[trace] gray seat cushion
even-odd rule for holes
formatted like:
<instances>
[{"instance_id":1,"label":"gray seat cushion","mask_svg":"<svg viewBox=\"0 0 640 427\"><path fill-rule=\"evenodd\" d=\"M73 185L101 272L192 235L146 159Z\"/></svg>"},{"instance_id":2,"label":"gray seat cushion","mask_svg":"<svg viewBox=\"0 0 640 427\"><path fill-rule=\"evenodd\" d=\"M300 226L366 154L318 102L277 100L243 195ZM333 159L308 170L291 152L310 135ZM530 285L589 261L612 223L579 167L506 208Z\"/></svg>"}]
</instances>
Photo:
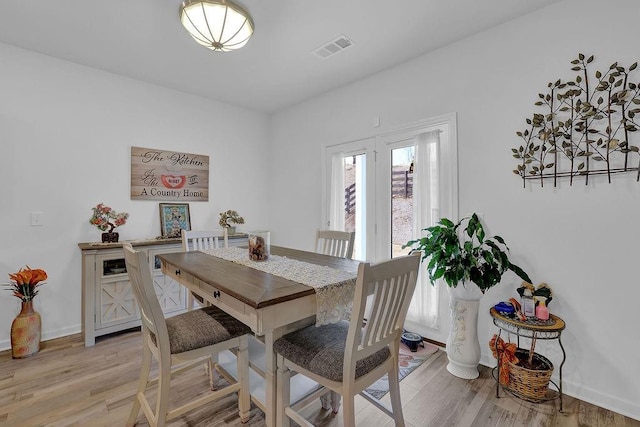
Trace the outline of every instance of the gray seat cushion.
<instances>
[{"instance_id":1,"label":"gray seat cushion","mask_svg":"<svg viewBox=\"0 0 640 427\"><path fill-rule=\"evenodd\" d=\"M210 306L204 308L191 311L166 319L166 323L169 337L171 354L176 354L208 346L250 333L250 328L215 306ZM155 343L155 336L152 337Z\"/></svg>"},{"instance_id":2,"label":"gray seat cushion","mask_svg":"<svg viewBox=\"0 0 640 427\"><path fill-rule=\"evenodd\" d=\"M295 364L325 378L335 381L342 381L345 346L349 325L348 321L317 327L313 325L286 335L274 342L274 350ZM386 347L356 363L356 379L371 371L390 357L390 350Z\"/></svg>"}]
</instances>

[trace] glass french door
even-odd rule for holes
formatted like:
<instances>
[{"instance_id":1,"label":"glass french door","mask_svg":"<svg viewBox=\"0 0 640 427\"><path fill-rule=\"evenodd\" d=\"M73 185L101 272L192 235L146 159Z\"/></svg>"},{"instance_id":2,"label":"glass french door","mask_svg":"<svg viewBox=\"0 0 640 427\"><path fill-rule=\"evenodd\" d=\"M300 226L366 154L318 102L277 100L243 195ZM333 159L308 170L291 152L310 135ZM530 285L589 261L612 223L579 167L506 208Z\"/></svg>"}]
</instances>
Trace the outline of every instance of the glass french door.
<instances>
[{"instance_id":1,"label":"glass french door","mask_svg":"<svg viewBox=\"0 0 640 427\"><path fill-rule=\"evenodd\" d=\"M374 240L370 237L375 235L375 220L370 213L374 212L375 200L375 182L371 180L375 173L375 138L370 138L329 147L326 151L327 164L325 184L328 203L325 204L325 223L328 229L339 229L350 232L355 231L354 254L354 259L363 260L370 260L375 249ZM342 170L336 171L336 166Z\"/></svg>"},{"instance_id":2,"label":"glass french door","mask_svg":"<svg viewBox=\"0 0 640 427\"><path fill-rule=\"evenodd\" d=\"M340 209L338 220L327 202L325 208L326 227L356 232L355 258L375 262L407 254L410 249L402 247L416 235L416 224L422 224L415 219L414 196L414 173L417 142L421 136L436 131L440 134L440 142L436 144L423 168L430 168L436 171L424 179L433 181L429 196L434 200L428 218L440 217L440 204L444 209L444 216L456 217L457 211L453 206L457 200L457 174L455 167L457 153L451 129L456 117L444 116L396 131L370 138L326 147L326 200L334 199L333 210ZM342 171L341 183L332 182L332 160L339 155Z\"/></svg>"},{"instance_id":3,"label":"glass french door","mask_svg":"<svg viewBox=\"0 0 640 427\"><path fill-rule=\"evenodd\" d=\"M335 146L333 150L328 150L328 158L339 156L343 182L337 186L329 177L327 184L330 194L327 198L344 197L344 206L340 203L340 213L329 212L327 224L329 228L355 231L354 259L375 261L408 254L410 249L401 247L412 238L413 227L412 182L412 164L415 150L413 138L408 138L401 141L388 144L373 139ZM334 178L340 175L331 170L337 165L333 159L326 175ZM337 208L339 203L335 201L333 209ZM336 218L336 213L342 217Z\"/></svg>"},{"instance_id":4,"label":"glass french door","mask_svg":"<svg viewBox=\"0 0 640 427\"><path fill-rule=\"evenodd\" d=\"M354 258L371 262L377 262L409 253L410 248L402 248L408 241L423 235L421 230L436 222L441 217L458 219L456 114L449 114L420 122L392 132L361 140L327 147L325 152L326 162L324 218L328 229L337 224L344 229L356 232L356 246ZM431 286L422 269L407 318L406 327L412 331L439 341L445 342L448 332L441 322L441 318L446 316L447 298L446 293L437 291L440 286ZM333 163L339 165L340 173L332 176L331 163L336 159L340 161ZM332 194L334 196L333 209L329 207ZM336 219L330 220L332 211Z\"/></svg>"},{"instance_id":5,"label":"glass french door","mask_svg":"<svg viewBox=\"0 0 640 427\"><path fill-rule=\"evenodd\" d=\"M413 164L415 152L415 137L410 133L406 135L397 135L387 138L382 138L377 145L378 157L376 167L376 218L378 225L376 244L376 252L378 260L387 259L409 254L410 248L402 248L406 243L413 238L414 211L413 202Z\"/></svg>"}]
</instances>

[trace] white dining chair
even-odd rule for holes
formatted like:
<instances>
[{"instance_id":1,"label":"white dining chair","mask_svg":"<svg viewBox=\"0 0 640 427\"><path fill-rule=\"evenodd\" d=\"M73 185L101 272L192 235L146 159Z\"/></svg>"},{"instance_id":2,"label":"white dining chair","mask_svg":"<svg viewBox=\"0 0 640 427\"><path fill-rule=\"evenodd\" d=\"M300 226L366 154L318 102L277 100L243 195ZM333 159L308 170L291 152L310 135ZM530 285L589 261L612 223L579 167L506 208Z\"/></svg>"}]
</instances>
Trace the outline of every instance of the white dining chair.
<instances>
[{"instance_id":1,"label":"white dining chair","mask_svg":"<svg viewBox=\"0 0 640 427\"><path fill-rule=\"evenodd\" d=\"M288 427L291 419L302 426L313 426L298 411L330 390L343 396L343 425L349 427L355 426L354 398L358 393L395 420L396 427L404 425L401 403L398 374L398 356L403 326L416 283L420 261L420 252L377 264L361 263L358 270L353 309L350 321L317 327L313 325L285 335L274 343L274 349L277 354L277 426ZM309 377L324 387L294 406L284 402L290 402L290 380L293 372ZM362 391L384 375L388 375L392 409ZM363 320L368 296L373 296L371 314L363 329Z\"/></svg>"},{"instance_id":2,"label":"white dining chair","mask_svg":"<svg viewBox=\"0 0 640 427\"><path fill-rule=\"evenodd\" d=\"M201 251L219 248L219 232L212 230L185 230L183 229L181 233L182 239L182 250L186 252L195 251ZM200 306L205 306L209 305L204 299L203 297L193 291L189 291L187 298L187 310L193 310L195 301L198 301ZM228 239L225 233L224 238L224 247L228 247Z\"/></svg>"},{"instance_id":3,"label":"white dining chair","mask_svg":"<svg viewBox=\"0 0 640 427\"><path fill-rule=\"evenodd\" d=\"M345 258L352 258L354 246L355 232L350 232L334 230L316 230L315 252L322 254ZM335 415L338 412L341 398L337 393L329 391L325 395L320 397L322 408L326 410L331 409Z\"/></svg>"},{"instance_id":4,"label":"white dining chair","mask_svg":"<svg viewBox=\"0 0 640 427\"><path fill-rule=\"evenodd\" d=\"M142 368L135 399L126 424L133 427L141 409L151 426L164 426L167 421L177 418L194 409L231 394L238 393L238 403L239 415L242 422L248 422L250 407L249 383L248 340L249 328L220 309L214 306L191 311L165 319L156 295L146 254L141 251L135 251L129 243L124 244L125 261L133 292L141 312L143 348ZM238 380L225 387L200 395L192 401L171 410L169 395L172 376L208 362L220 351L236 349ZM157 377L150 379L150 371L153 357L157 360L158 372ZM150 402L145 393L151 386L156 388L155 402Z\"/></svg>"},{"instance_id":5,"label":"white dining chair","mask_svg":"<svg viewBox=\"0 0 640 427\"><path fill-rule=\"evenodd\" d=\"M344 258L352 258L353 254L355 236L355 232L351 232L332 230L317 230L316 234L315 251L318 253Z\"/></svg>"}]
</instances>

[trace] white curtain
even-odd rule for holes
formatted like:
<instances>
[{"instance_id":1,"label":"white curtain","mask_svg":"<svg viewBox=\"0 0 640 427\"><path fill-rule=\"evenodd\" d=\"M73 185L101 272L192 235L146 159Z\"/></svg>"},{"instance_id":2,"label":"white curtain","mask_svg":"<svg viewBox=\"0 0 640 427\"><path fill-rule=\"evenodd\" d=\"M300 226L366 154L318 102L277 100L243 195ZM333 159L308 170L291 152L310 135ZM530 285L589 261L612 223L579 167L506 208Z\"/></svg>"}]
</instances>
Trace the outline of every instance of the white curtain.
<instances>
[{"instance_id":1,"label":"white curtain","mask_svg":"<svg viewBox=\"0 0 640 427\"><path fill-rule=\"evenodd\" d=\"M420 134L416 137L413 180L413 238L416 239L424 236L423 229L432 225L439 220L439 202L440 198L439 189L439 139L440 129ZM439 286L432 286L429 281L425 263L421 265L420 272L416 289L407 316L408 321L431 328L438 328L439 324L438 312Z\"/></svg>"},{"instance_id":2,"label":"white curtain","mask_svg":"<svg viewBox=\"0 0 640 427\"><path fill-rule=\"evenodd\" d=\"M344 231L345 223L345 209L344 205L345 197L344 170L344 152L339 152L332 155L331 164L330 190L329 211L329 228L335 230Z\"/></svg>"}]
</instances>

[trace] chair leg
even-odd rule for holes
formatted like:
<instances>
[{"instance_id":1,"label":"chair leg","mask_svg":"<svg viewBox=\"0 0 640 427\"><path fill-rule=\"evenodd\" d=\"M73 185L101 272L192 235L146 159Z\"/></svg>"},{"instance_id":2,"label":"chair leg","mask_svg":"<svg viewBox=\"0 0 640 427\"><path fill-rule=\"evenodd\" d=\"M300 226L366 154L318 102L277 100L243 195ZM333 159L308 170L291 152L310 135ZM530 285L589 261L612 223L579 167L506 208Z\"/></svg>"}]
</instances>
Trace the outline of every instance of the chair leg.
<instances>
[{"instance_id":1,"label":"chair leg","mask_svg":"<svg viewBox=\"0 0 640 427\"><path fill-rule=\"evenodd\" d=\"M290 386L291 372L284 364L283 356L279 355L277 356L278 362L277 372L276 413L276 426L281 427L290 427L290 418L285 414L285 410L290 404Z\"/></svg>"},{"instance_id":2,"label":"chair leg","mask_svg":"<svg viewBox=\"0 0 640 427\"><path fill-rule=\"evenodd\" d=\"M391 402L394 421L396 426L400 427L404 427L405 423L404 422L401 401L399 383L399 368L396 360L392 365L392 369L388 372L390 396Z\"/></svg>"},{"instance_id":3,"label":"chair leg","mask_svg":"<svg viewBox=\"0 0 640 427\"><path fill-rule=\"evenodd\" d=\"M344 398L342 403L343 413L343 423L344 427L355 427L355 404L354 395L352 391L348 389L343 389L344 394L345 398Z\"/></svg>"},{"instance_id":4,"label":"chair leg","mask_svg":"<svg viewBox=\"0 0 640 427\"><path fill-rule=\"evenodd\" d=\"M238 400L239 414L241 421L243 424L248 422L250 417L250 395L249 372L248 338L248 335L245 335L240 338L240 342L237 355L237 364L238 380L240 383L240 389L238 393Z\"/></svg>"},{"instance_id":5,"label":"chair leg","mask_svg":"<svg viewBox=\"0 0 640 427\"><path fill-rule=\"evenodd\" d=\"M331 395L329 390L325 394L320 397L321 405L322 409L327 410L331 409Z\"/></svg>"},{"instance_id":6,"label":"chair leg","mask_svg":"<svg viewBox=\"0 0 640 427\"><path fill-rule=\"evenodd\" d=\"M332 411L334 415L338 413L341 403L342 396L338 393L334 391L330 391L331 401L331 405Z\"/></svg>"},{"instance_id":7,"label":"chair leg","mask_svg":"<svg viewBox=\"0 0 640 427\"><path fill-rule=\"evenodd\" d=\"M327 410L331 409L334 415L338 413L340 408L341 400L341 395L334 391L328 391L324 394L320 398L322 410Z\"/></svg>"},{"instance_id":8,"label":"chair leg","mask_svg":"<svg viewBox=\"0 0 640 427\"><path fill-rule=\"evenodd\" d=\"M141 408L141 404L138 395L144 393L146 389L150 371L152 358L152 354L149 348L143 342L143 349L141 373L137 389L132 408L125 426L132 427L135 425L137 417Z\"/></svg>"},{"instance_id":9,"label":"chair leg","mask_svg":"<svg viewBox=\"0 0 640 427\"><path fill-rule=\"evenodd\" d=\"M169 399L171 376L171 360L165 360L161 358L159 361L157 397L156 414L157 423L155 427L165 427L169 405Z\"/></svg>"}]
</instances>

